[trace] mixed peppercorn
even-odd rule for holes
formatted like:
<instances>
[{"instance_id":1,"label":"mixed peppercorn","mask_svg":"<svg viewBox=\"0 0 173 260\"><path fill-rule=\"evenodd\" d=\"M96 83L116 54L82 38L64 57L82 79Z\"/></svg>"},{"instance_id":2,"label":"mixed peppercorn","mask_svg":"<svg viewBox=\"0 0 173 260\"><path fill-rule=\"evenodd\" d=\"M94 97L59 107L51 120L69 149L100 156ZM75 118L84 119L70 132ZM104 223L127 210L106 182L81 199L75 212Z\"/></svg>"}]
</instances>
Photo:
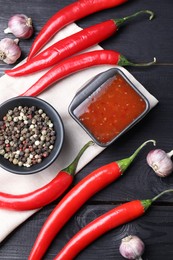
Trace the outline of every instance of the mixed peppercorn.
<instances>
[{"instance_id":1,"label":"mixed peppercorn","mask_svg":"<svg viewBox=\"0 0 173 260\"><path fill-rule=\"evenodd\" d=\"M26 107L18 106L13 109L9 110L0 123L0 155L4 156L5 159L7 159L15 165L29 167L35 164L42 162L43 159L49 155L54 146L56 135L51 119L47 115L43 110L35 107L36 106Z\"/></svg>"}]
</instances>

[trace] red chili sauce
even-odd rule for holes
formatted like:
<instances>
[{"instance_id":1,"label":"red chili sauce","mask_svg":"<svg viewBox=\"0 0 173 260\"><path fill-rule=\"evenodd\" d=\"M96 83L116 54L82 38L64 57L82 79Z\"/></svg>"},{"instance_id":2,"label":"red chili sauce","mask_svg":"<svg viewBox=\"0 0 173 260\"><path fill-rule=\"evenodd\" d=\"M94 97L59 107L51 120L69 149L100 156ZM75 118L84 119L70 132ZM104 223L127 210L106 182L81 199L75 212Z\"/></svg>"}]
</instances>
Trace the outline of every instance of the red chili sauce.
<instances>
[{"instance_id":1,"label":"red chili sauce","mask_svg":"<svg viewBox=\"0 0 173 260\"><path fill-rule=\"evenodd\" d=\"M120 74L118 74L102 86L92 95L86 100L85 100L81 106L76 109L76 114L80 121L99 142L104 144L109 142L113 139L129 125L140 115L145 111L146 107L146 103L144 100L129 84Z\"/></svg>"}]
</instances>

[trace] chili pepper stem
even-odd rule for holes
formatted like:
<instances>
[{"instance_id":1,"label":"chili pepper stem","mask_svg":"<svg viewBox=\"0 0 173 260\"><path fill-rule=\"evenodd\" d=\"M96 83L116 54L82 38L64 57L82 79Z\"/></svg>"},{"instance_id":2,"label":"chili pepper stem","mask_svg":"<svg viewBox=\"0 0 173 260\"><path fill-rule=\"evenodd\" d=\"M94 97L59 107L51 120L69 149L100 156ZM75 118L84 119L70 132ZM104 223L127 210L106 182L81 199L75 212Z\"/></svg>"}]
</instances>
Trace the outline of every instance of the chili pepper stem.
<instances>
[{"instance_id":1,"label":"chili pepper stem","mask_svg":"<svg viewBox=\"0 0 173 260\"><path fill-rule=\"evenodd\" d=\"M153 202L154 202L159 198L165 194L171 192L173 192L173 189L170 189L166 190L162 192L153 198L152 199L142 200L141 202L144 208L144 212L145 211L150 207Z\"/></svg>"},{"instance_id":2,"label":"chili pepper stem","mask_svg":"<svg viewBox=\"0 0 173 260\"><path fill-rule=\"evenodd\" d=\"M133 14L126 17L117 19L113 19L117 26L118 27L120 26L125 22L141 14L144 14L145 13L150 15L149 20L152 20L154 16L154 13L152 11L148 10L143 10L139 11Z\"/></svg>"},{"instance_id":3,"label":"chili pepper stem","mask_svg":"<svg viewBox=\"0 0 173 260\"><path fill-rule=\"evenodd\" d=\"M123 174L123 173L129 166L133 161L142 148L147 144L151 142L152 142L154 146L156 145L156 141L154 140L149 140L145 142L141 145L141 146L136 149L136 150L130 157L120 160L117 162L121 170L122 174Z\"/></svg>"},{"instance_id":4,"label":"chili pepper stem","mask_svg":"<svg viewBox=\"0 0 173 260\"><path fill-rule=\"evenodd\" d=\"M166 190L162 192L156 196L152 199L152 202L156 201L156 200L165 194L171 192L173 192L173 189L170 189Z\"/></svg>"},{"instance_id":5,"label":"chili pepper stem","mask_svg":"<svg viewBox=\"0 0 173 260\"><path fill-rule=\"evenodd\" d=\"M89 141L89 142L85 144L83 148L81 149L76 157L69 166L68 166L61 171L64 171L68 173L68 174L74 176L75 174L76 168L78 164L78 162L84 152L89 146L94 144L94 143L93 141Z\"/></svg>"},{"instance_id":6,"label":"chili pepper stem","mask_svg":"<svg viewBox=\"0 0 173 260\"><path fill-rule=\"evenodd\" d=\"M140 67L145 66L150 66L156 63L156 58L154 57L153 61L147 63L143 63L139 64L137 63L138 64L128 61L125 56L121 55L120 56L118 63L119 66L134 66L138 67L136 66Z\"/></svg>"}]
</instances>

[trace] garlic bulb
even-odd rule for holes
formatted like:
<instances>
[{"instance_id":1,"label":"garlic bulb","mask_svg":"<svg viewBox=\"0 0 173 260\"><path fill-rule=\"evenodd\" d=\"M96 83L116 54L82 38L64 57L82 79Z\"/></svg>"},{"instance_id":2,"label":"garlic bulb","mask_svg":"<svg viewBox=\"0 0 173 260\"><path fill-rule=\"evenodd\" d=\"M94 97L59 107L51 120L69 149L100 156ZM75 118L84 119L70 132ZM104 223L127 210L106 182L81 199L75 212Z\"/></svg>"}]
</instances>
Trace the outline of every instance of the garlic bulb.
<instances>
[{"instance_id":1,"label":"garlic bulb","mask_svg":"<svg viewBox=\"0 0 173 260\"><path fill-rule=\"evenodd\" d=\"M173 163L171 159L172 154L173 156L173 151L169 152L171 153L166 153L166 152L160 149L156 149L149 152L146 159L149 166L154 170L157 175L161 177L165 177L171 174L173 170Z\"/></svg>"},{"instance_id":2,"label":"garlic bulb","mask_svg":"<svg viewBox=\"0 0 173 260\"><path fill-rule=\"evenodd\" d=\"M12 64L16 62L16 61L21 55L21 50L19 46L18 45L19 40L17 39L14 40L9 38L5 38L0 41L0 60L1 60L8 64Z\"/></svg>"},{"instance_id":3,"label":"garlic bulb","mask_svg":"<svg viewBox=\"0 0 173 260\"><path fill-rule=\"evenodd\" d=\"M10 33L14 34L17 38L28 39L33 33L32 19L27 17L26 15L22 14L17 14L13 16L12 16L9 21L8 24L8 29L7 27L4 31L4 33Z\"/></svg>"},{"instance_id":4,"label":"garlic bulb","mask_svg":"<svg viewBox=\"0 0 173 260\"><path fill-rule=\"evenodd\" d=\"M134 235L130 235L122 239L119 249L120 253L124 258L129 259L134 259L138 260L142 259L141 256L144 252L145 246L142 240L138 237Z\"/></svg>"}]
</instances>

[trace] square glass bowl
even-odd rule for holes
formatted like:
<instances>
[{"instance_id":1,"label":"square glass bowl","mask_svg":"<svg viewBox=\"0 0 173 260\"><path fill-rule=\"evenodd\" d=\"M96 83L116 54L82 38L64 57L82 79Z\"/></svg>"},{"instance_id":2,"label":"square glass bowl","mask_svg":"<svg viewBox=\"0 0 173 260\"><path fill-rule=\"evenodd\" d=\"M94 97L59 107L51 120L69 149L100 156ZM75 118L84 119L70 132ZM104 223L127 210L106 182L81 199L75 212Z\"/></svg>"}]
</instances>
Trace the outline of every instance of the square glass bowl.
<instances>
[{"instance_id":1,"label":"square glass bowl","mask_svg":"<svg viewBox=\"0 0 173 260\"><path fill-rule=\"evenodd\" d=\"M44 170L46 168L51 165L58 156L60 153L63 144L64 138L64 128L62 120L59 114L52 105L51 105L47 102L39 98L31 97L26 97L28 96L24 97L16 97L9 99L0 105L0 121L2 121L4 116L6 115L8 111L15 108L20 106L25 107L25 106L30 107L34 106L38 109L39 109L43 110L53 123L53 128L55 132L56 136L56 138L52 149L49 155L40 162L29 167L21 166L14 164L7 159L5 159L3 155L0 155L0 166L6 170L13 173L18 174L24 175L31 174ZM0 135L2 134L1 132Z\"/></svg>"},{"instance_id":2,"label":"square glass bowl","mask_svg":"<svg viewBox=\"0 0 173 260\"><path fill-rule=\"evenodd\" d=\"M69 113L74 120L83 128L94 141L94 142L100 146L105 147L109 145L133 126L146 115L150 108L148 99L140 92L136 85L137 81L131 79L126 75L125 70L120 67L116 67L108 70L97 75L88 82L76 94L69 106Z\"/></svg>"}]
</instances>

